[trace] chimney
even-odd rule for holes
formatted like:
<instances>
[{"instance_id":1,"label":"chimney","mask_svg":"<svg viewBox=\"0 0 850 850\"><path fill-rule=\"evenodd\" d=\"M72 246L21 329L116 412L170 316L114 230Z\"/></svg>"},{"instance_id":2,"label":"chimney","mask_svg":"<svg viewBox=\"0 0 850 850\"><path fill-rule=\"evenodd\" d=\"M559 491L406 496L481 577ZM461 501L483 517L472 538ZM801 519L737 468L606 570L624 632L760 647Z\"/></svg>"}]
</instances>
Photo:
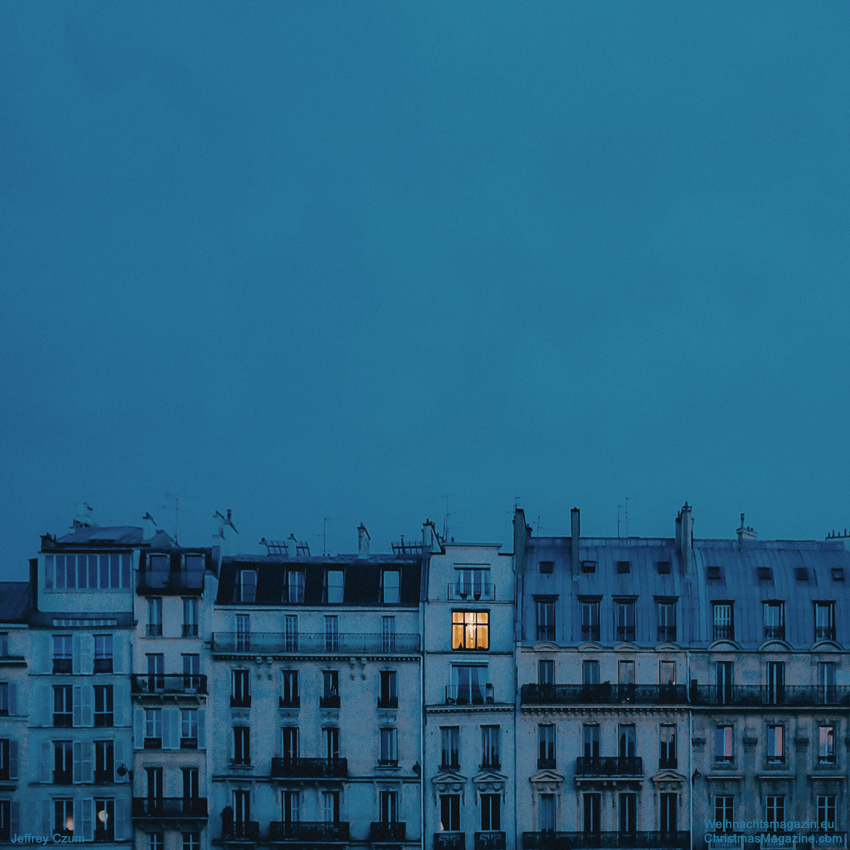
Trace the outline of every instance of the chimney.
<instances>
[{"instance_id":1,"label":"chimney","mask_svg":"<svg viewBox=\"0 0 850 850\"><path fill-rule=\"evenodd\" d=\"M368 558L370 553L370 536L365 526L361 523L358 527L358 558L363 559Z\"/></svg>"},{"instance_id":2,"label":"chimney","mask_svg":"<svg viewBox=\"0 0 850 850\"><path fill-rule=\"evenodd\" d=\"M524 510L516 506L513 521L513 534L514 566L515 572L522 573L524 569L526 560L526 553L529 536L528 527L525 520Z\"/></svg>"},{"instance_id":3,"label":"chimney","mask_svg":"<svg viewBox=\"0 0 850 850\"><path fill-rule=\"evenodd\" d=\"M73 521L73 528L77 528L90 527L94 525L91 506L83 502L75 504L75 515Z\"/></svg>"},{"instance_id":4,"label":"chimney","mask_svg":"<svg viewBox=\"0 0 850 850\"><path fill-rule=\"evenodd\" d=\"M676 550L681 559L685 572L689 571L692 565L693 547L693 521L691 517L691 508L686 501L684 506L679 512L676 519Z\"/></svg>"},{"instance_id":5,"label":"chimney","mask_svg":"<svg viewBox=\"0 0 850 850\"><path fill-rule=\"evenodd\" d=\"M213 537L213 545L220 547L221 554L225 556L236 554L235 549L235 535L238 533L232 521L231 510L228 509L225 516L218 511L214 514L215 529Z\"/></svg>"},{"instance_id":6,"label":"chimney","mask_svg":"<svg viewBox=\"0 0 850 850\"><path fill-rule=\"evenodd\" d=\"M436 530L433 521L427 518L422 528L423 542L423 554L427 555L434 554L438 554L442 552L442 543Z\"/></svg>"},{"instance_id":7,"label":"chimney","mask_svg":"<svg viewBox=\"0 0 850 850\"><path fill-rule=\"evenodd\" d=\"M579 548L580 540L580 510L575 506L571 511L571 573L573 577L577 577L580 572L580 566L579 562L580 552Z\"/></svg>"},{"instance_id":8,"label":"chimney","mask_svg":"<svg viewBox=\"0 0 850 850\"><path fill-rule=\"evenodd\" d=\"M745 514L741 512L740 516L741 524L737 531L739 547L742 545L745 540L754 540L757 538L757 534L752 527L745 527Z\"/></svg>"},{"instance_id":9,"label":"chimney","mask_svg":"<svg viewBox=\"0 0 850 850\"><path fill-rule=\"evenodd\" d=\"M148 511L143 518L143 537L146 539L151 539L157 534L158 528L155 520Z\"/></svg>"}]
</instances>

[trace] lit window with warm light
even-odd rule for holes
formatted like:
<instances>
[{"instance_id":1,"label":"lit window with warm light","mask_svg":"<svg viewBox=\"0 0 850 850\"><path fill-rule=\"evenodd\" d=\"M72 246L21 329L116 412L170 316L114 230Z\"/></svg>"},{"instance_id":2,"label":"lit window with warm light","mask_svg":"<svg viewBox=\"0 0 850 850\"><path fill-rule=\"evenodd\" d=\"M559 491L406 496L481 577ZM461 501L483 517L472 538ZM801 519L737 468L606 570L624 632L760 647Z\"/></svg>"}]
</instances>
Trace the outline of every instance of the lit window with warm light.
<instances>
[{"instance_id":1,"label":"lit window with warm light","mask_svg":"<svg viewBox=\"0 0 850 850\"><path fill-rule=\"evenodd\" d=\"M489 650L489 612L483 611L452 611L452 650Z\"/></svg>"}]
</instances>

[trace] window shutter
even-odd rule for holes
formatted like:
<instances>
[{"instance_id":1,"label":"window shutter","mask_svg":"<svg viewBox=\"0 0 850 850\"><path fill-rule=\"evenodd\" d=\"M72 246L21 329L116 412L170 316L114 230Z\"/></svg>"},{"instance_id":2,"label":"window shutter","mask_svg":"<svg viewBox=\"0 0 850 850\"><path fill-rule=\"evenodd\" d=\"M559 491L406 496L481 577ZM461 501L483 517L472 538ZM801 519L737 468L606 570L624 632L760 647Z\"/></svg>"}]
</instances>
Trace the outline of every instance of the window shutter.
<instances>
[{"instance_id":1,"label":"window shutter","mask_svg":"<svg viewBox=\"0 0 850 850\"><path fill-rule=\"evenodd\" d=\"M143 749L144 743L144 714L142 708L136 707L134 710L134 749Z\"/></svg>"},{"instance_id":2,"label":"window shutter","mask_svg":"<svg viewBox=\"0 0 850 850\"><path fill-rule=\"evenodd\" d=\"M36 636L37 643L36 646L41 650L40 655L40 672L44 674L48 674L52 673L53 657L53 641L52 636L48 633L43 633Z\"/></svg>"},{"instance_id":3,"label":"window shutter","mask_svg":"<svg viewBox=\"0 0 850 850\"><path fill-rule=\"evenodd\" d=\"M14 780L18 779L18 742L15 738L9 741L9 761L10 779Z\"/></svg>"},{"instance_id":4,"label":"window shutter","mask_svg":"<svg viewBox=\"0 0 850 850\"><path fill-rule=\"evenodd\" d=\"M126 815L127 809L127 801L122 797L115 799L115 840L121 841L128 837L126 828L128 819Z\"/></svg>"},{"instance_id":5,"label":"window shutter","mask_svg":"<svg viewBox=\"0 0 850 850\"><path fill-rule=\"evenodd\" d=\"M113 635L113 671L117 674L125 674L125 632L119 632Z\"/></svg>"},{"instance_id":6,"label":"window shutter","mask_svg":"<svg viewBox=\"0 0 850 850\"><path fill-rule=\"evenodd\" d=\"M40 776L40 781L43 783L49 783L51 780L51 743L46 741L41 743Z\"/></svg>"},{"instance_id":7,"label":"window shutter","mask_svg":"<svg viewBox=\"0 0 850 850\"><path fill-rule=\"evenodd\" d=\"M9 714L15 717L18 713L17 700L17 683L11 682L8 687Z\"/></svg>"},{"instance_id":8,"label":"window shutter","mask_svg":"<svg viewBox=\"0 0 850 850\"><path fill-rule=\"evenodd\" d=\"M113 746L113 759L115 772L114 777L115 782L129 781L129 774L128 774L121 778L117 773L117 769L123 764L125 764L124 744L124 740L115 740Z\"/></svg>"},{"instance_id":9,"label":"window shutter","mask_svg":"<svg viewBox=\"0 0 850 850\"><path fill-rule=\"evenodd\" d=\"M168 749L176 749L179 745L178 731L179 717L179 709L173 708L165 708L163 711L163 748Z\"/></svg>"},{"instance_id":10,"label":"window shutter","mask_svg":"<svg viewBox=\"0 0 850 850\"><path fill-rule=\"evenodd\" d=\"M82 692L83 688L80 686L76 686L72 688L73 706L73 726L78 727L82 726Z\"/></svg>"},{"instance_id":11,"label":"window shutter","mask_svg":"<svg viewBox=\"0 0 850 850\"><path fill-rule=\"evenodd\" d=\"M39 686L40 698L40 726L45 727L52 726L53 692L50 685L44 684Z\"/></svg>"},{"instance_id":12,"label":"window shutter","mask_svg":"<svg viewBox=\"0 0 850 850\"><path fill-rule=\"evenodd\" d=\"M72 670L73 674L78 675L82 673L81 666L82 651L81 642L82 635L76 634L72 636Z\"/></svg>"},{"instance_id":13,"label":"window shutter","mask_svg":"<svg viewBox=\"0 0 850 850\"><path fill-rule=\"evenodd\" d=\"M94 644L94 635L82 635L80 638L80 672L83 674L91 674L93 670Z\"/></svg>"},{"instance_id":14,"label":"window shutter","mask_svg":"<svg viewBox=\"0 0 850 850\"><path fill-rule=\"evenodd\" d=\"M20 802L12 800L10 805L11 815L10 822L12 836L20 834Z\"/></svg>"},{"instance_id":15,"label":"window shutter","mask_svg":"<svg viewBox=\"0 0 850 850\"><path fill-rule=\"evenodd\" d=\"M127 718L126 714L128 702L126 698L127 695L125 690L127 682L123 680L118 680L113 686L113 724L120 727L127 725Z\"/></svg>"},{"instance_id":16,"label":"window shutter","mask_svg":"<svg viewBox=\"0 0 850 850\"><path fill-rule=\"evenodd\" d=\"M82 696L81 719L82 725L89 727L93 725L93 688L89 685L82 687Z\"/></svg>"},{"instance_id":17,"label":"window shutter","mask_svg":"<svg viewBox=\"0 0 850 850\"><path fill-rule=\"evenodd\" d=\"M42 801L42 835L51 835L53 832L51 820L51 802L48 798Z\"/></svg>"},{"instance_id":18,"label":"window shutter","mask_svg":"<svg viewBox=\"0 0 850 850\"><path fill-rule=\"evenodd\" d=\"M88 783L93 782L93 743L88 741L82 743L81 782Z\"/></svg>"},{"instance_id":19,"label":"window shutter","mask_svg":"<svg viewBox=\"0 0 850 850\"><path fill-rule=\"evenodd\" d=\"M94 802L92 798L84 798L80 801L81 817L81 830L83 837L86 841L93 841L93 820Z\"/></svg>"},{"instance_id":20,"label":"window shutter","mask_svg":"<svg viewBox=\"0 0 850 850\"><path fill-rule=\"evenodd\" d=\"M206 749L205 713L205 709L198 709L198 749Z\"/></svg>"},{"instance_id":21,"label":"window shutter","mask_svg":"<svg viewBox=\"0 0 850 850\"><path fill-rule=\"evenodd\" d=\"M82 749L83 743L76 740L73 744L73 782L78 783L82 782Z\"/></svg>"}]
</instances>

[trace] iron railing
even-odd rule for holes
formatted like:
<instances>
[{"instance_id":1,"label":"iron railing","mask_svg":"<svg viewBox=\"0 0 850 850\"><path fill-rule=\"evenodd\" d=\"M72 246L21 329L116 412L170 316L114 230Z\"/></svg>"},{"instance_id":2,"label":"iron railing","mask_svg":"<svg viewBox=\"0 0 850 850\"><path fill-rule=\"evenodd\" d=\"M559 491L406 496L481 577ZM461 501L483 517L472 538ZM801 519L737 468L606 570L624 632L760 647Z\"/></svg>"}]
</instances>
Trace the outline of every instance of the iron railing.
<instances>
[{"instance_id":1,"label":"iron railing","mask_svg":"<svg viewBox=\"0 0 850 850\"><path fill-rule=\"evenodd\" d=\"M434 838L433 846L434 850L465 850L465 833L457 831L442 831L444 832L434 833L433 840Z\"/></svg>"},{"instance_id":2,"label":"iron railing","mask_svg":"<svg viewBox=\"0 0 850 850\"><path fill-rule=\"evenodd\" d=\"M576 762L576 768L575 772L577 776L596 777L631 776L641 776L643 772L642 758L634 756L621 757L617 756L607 757L593 756L595 757L577 757Z\"/></svg>"},{"instance_id":3,"label":"iron railing","mask_svg":"<svg viewBox=\"0 0 850 850\"><path fill-rule=\"evenodd\" d=\"M204 572L198 572L159 570L137 570L136 591L142 593L154 592L158 595L183 594L188 593L194 595L202 592L204 581Z\"/></svg>"},{"instance_id":4,"label":"iron railing","mask_svg":"<svg viewBox=\"0 0 850 850\"><path fill-rule=\"evenodd\" d=\"M690 689L690 702L695 705L767 706L771 705L802 706L833 705L850 706L850 686L799 686L737 685L729 686L719 685L692 685Z\"/></svg>"},{"instance_id":5,"label":"iron railing","mask_svg":"<svg viewBox=\"0 0 850 850\"><path fill-rule=\"evenodd\" d=\"M339 778L348 776L347 758L296 758L274 757L271 762L271 777L324 778Z\"/></svg>"},{"instance_id":6,"label":"iron railing","mask_svg":"<svg viewBox=\"0 0 850 850\"><path fill-rule=\"evenodd\" d=\"M131 674L131 695L178 695L207 694L207 677L203 674Z\"/></svg>"},{"instance_id":7,"label":"iron railing","mask_svg":"<svg viewBox=\"0 0 850 850\"><path fill-rule=\"evenodd\" d=\"M208 818L207 797L189 798L160 797L158 798L134 797L132 801L132 817L137 818L150 818L154 819L169 818Z\"/></svg>"},{"instance_id":8,"label":"iron railing","mask_svg":"<svg viewBox=\"0 0 850 850\"><path fill-rule=\"evenodd\" d=\"M212 649L215 652L331 652L349 653L354 652L371 652L384 653L415 652L419 650L420 638L419 634L407 633L388 635L377 633L340 633L330 645L325 633L312 633L286 634L282 632L274 633L261 633L217 632L213 634Z\"/></svg>"},{"instance_id":9,"label":"iron railing","mask_svg":"<svg viewBox=\"0 0 850 850\"><path fill-rule=\"evenodd\" d=\"M347 842L349 838L349 822L324 822L302 821L292 822L270 821L269 837L271 842L286 842L290 841L307 842Z\"/></svg>"},{"instance_id":10,"label":"iron railing","mask_svg":"<svg viewBox=\"0 0 850 850\"><path fill-rule=\"evenodd\" d=\"M666 832L570 832L541 831L537 832L524 832L522 838L522 850L591 850L591 848L644 848L651 850L658 848L686 848L689 844L689 833L684 831Z\"/></svg>"},{"instance_id":11,"label":"iron railing","mask_svg":"<svg viewBox=\"0 0 850 850\"><path fill-rule=\"evenodd\" d=\"M613 685L609 683L587 685L531 684L522 685L520 697L521 704L530 705L545 705L558 704L565 705L588 704L685 704L687 700L687 691L685 685Z\"/></svg>"},{"instance_id":12,"label":"iron railing","mask_svg":"<svg viewBox=\"0 0 850 850\"><path fill-rule=\"evenodd\" d=\"M449 705L473 705L490 704L494 703L494 694L493 685L488 683L484 685L452 685L446 686L445 704Z\"/></svg>"},{"instance_id":13,"label":"iron railing","mask_svg":"<svg viewBox=\"0 0 850 850\"><path fill-rule=\"evenodd\" d=\"M495 599L495 585L488 582L476 585L458 582L448 584L447 593L447 600L470 601L491 601Z\"/></svg>"},{"instance_id":14,"label":"iron railing","mask_svg":"<svg viewBox=\"0 0 850 850\"><path fill-rule=\"evenodd\" d=\"M405 841L406 835L406 822L370 822L370 836L369 840L372 842L401 842Z\"/></svg>"},{"instance_id":15,"label":"iron railing","mask_svg":"<svg viewBox=\"0 0 850 850\"><path fill-rule=\"evenodd\" d=\"M506 833L503 831L480 831L474 833L474 850L506 850Z\"/></svg>"}]
</instances>

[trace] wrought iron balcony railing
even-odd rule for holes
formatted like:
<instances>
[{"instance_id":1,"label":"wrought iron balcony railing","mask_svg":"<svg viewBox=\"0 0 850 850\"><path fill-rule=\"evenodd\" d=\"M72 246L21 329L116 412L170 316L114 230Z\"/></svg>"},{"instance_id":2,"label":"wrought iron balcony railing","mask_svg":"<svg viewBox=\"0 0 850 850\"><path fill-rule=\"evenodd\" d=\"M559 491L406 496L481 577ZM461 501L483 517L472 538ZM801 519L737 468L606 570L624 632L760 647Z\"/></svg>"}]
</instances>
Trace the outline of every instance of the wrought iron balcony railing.
<instances>
[{"instance_id":1,"label":"wrought iron balcony railing","mask_svg":"<svg viewBox=\"0 0 850 850\"><path fill-rule=\"evenodd\" d=\"M207 798L203 797L193 798L184 798L162 797L156 798L134 797L132 801L132 817L137 818L163 819L172 818L208 818Z\"/></svg>"},{"instance_id":2,"label":"wrought iron balcony railing","mask_svg":"<svg viewBox=\"0 0 850 850\"><path fill-rule=\"evenodd\" d=\"M766 706L770 705L803 706L831 705L842 706L850 706L850 686L781 686L739 685L727 686L719 685L692 685L690 689L690 702L695 705Z\"/></svg>"},{"instance_id":3,"label":"wrought iron balcony railing","mask_svg":"<svg viewBox=\"0 0 850 850\"><path fill-rule=\"evenodd\" d=\"M488 582L476 584L471 584L460 582L457 582L448 584L447 595L447 599L451 600L466 601L491 601L495 599L495 585Z\"/></svg>"},{"instance_id":4,"label":"wrought iron balcony railing","mask_svg":"<svg viewBox=\"0 0 850 850\"><path fill-rule=\"evenodd\" d=\"M433 846L434 850L465 850L465 833L457 831L443 831L434 834L433 839L434 839Z\"/></svg>"},{"instance_id":5,"label":"wrought iron balcony railing","mask_svg":"<svg viewBox=\"0 0 850 850\"><path fill-rule=\"evenodd\" d=\"M291 822L271 821L269 835L271 842L349 842L349 822L323 822L303 821Z\"/></svg>"},{"instance_id":6,"label":"wrought iron balcony railing","mask_svg":"<svg viewBox=\"0 0 850 850\"><path fill-rule=\"evenodd\" d=\"M401 842L405 841L406 831L406 822L370 822L370 841L374 843L391 842Z\"/></svg>"},{"instance_id":7,"label":"wrought iron balcony railing","mask_svg":"<svg viewBox=\"0 0 850 850\"><path fill-rule=\"evenodd\" d=\"M259 823L255 821L234 821L226 826L226 830L223 826L222 833L222 840L228 842L257 842L259 839Z\"/></svg>"},{"instance_id":8,"label":"wrought iron balcony railing","mask_svg":"<svg viewBox=\"0 0 850 850\"><path fill-rule=\"evenodd\" d=\"M689 833L684 831L668 832L560 832L543 830L538 832L524 832L522 838L522 850L592 850L592 848L645 848L645 850L658 850L662 848L686 848L689 844Z\"/></svg>"},{"instance_id":9,"label":"wrought iron balcony railing","mask_svg":"<svg viewBox=\"0 0 850 850\"><path fill-rule=\"evenodd\" d=\"M613 685L608 683L591 685L527 684L521 687L520 699L522 705L568 705L591 704L682 704L687 703L687 691L685 685Z\"/></svg>"},{"instance_id":10,"label":"wrought iron balcony railing","mask_svg":"<svg viewBox=\"0 0 850 850\"><path fill-rule=\"evenodd\" d=\"M643 775L642 758L634 756L621 757L617 756L607 757L600 757L577 757L576 762L576 775L587 777L639 776Z\"/></svg>"},{"instance_id":11,"label":"wrought iron balcony railing","mask_svg":"<svg viewBox=\"0 0 850 850\"><path fill-rule=\"evenodd\" d=\"M203 674L131 674L131 695L190 695L207 693L207 677Z\"/></svg>"},{"instance_id":12,"label":"wrought iron balcony railing","mask_svg":"<svg viewBox=\"0 0 850 850\"><path fill-rule=\"evenodd\" d=\"M137 574L136 589L138 593L152 593L158 595L186 594L193 595L199 594L203 591L204 577L204 572L175 571L167 570L138 570Z\"/></svg>"},{"instance_id":13,"label":"wrought iron balcony railing","mask_svg":"<svg viewBox=\"0 0 850 850\"><path fill-rule=\"evenodd\" d=\"M488 683L481 685L452 685L446 686L446 691L445 704L450 705L475 705L490 704L494 703L494 692L493 685Z\"/></svg>"},{"instance_id":14,"label":"wrought iron balcony railing","mask_svg":"<svg viewBox=\"0 0 850 850\"><path fill-rule=\"evenodd\" d=\"M212 648L213 652L278 652L282 653L301 652L331 652L350 653L355 652L400 653L418 652L420 644L420 635L411 633L385 635L378 633L340 633L333 644L334 649L329 649L325 633L300 633L296 635L281 633L255 633L217 632L213 634Z\"/></svg>"},{"instance_id":15,"label":"wrought iron balcony railing","mask_svg":"<svg viewBox=\"0 0 850 850\"><path fill-rule=\"evenodd\" d=\"M278 778L339 778L348 776L347 758L341 758L330 759L324 758L295 758L273 757L271 763L271 776Z\"/></svg>"},{"instance_id":16,"label":"wrought iron balcony railing","mask_svg":"<svg viewBox=\"0 0 850 850\"><path fill-rule=\"evenodd\" d=\"M506 833L503 831L480 831L474 833L474 850L506 850Z\"/></svg>"}]
</instances>

